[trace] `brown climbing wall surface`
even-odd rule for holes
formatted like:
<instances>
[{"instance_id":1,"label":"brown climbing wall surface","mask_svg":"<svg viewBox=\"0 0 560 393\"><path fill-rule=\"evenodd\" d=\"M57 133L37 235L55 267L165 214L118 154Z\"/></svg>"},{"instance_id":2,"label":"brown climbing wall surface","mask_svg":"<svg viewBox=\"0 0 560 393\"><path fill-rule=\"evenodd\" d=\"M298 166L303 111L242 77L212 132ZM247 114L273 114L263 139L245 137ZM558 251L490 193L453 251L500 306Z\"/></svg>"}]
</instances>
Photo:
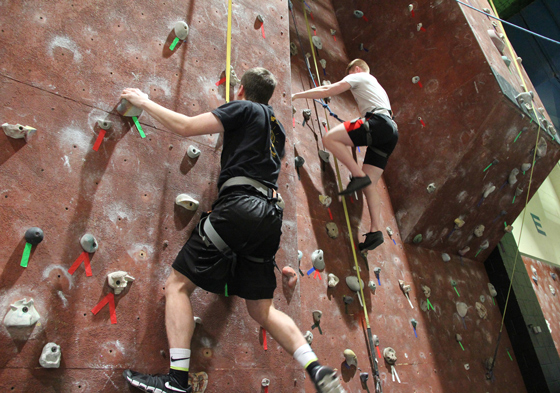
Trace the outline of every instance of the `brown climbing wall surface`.
<instances>
[{"instance_id":1,"label":"brown climbing wall surface","mask_svg":"<svg viewBox=\"0 0 560 393\"><path fill-rule=\"evenodd\" d=\"M504 348L510 346L507 331L503 333L497 358L494 381L486 381L484 361L493 356L502 315L489 294L488 278L483 265L472 259L452 255L449 262L443 262L440 249L427 242L420 245L428 248L404 245L399 228L408 207L418 209L430 199L414 191L405 183L418 176L441 184L452 175L447 159L459 163L456 151L451 148L457 144L469 144L470 132L465 133L466 141L452 140L449 127L459 128L466 106L470 107L469 121L484 122L477 117L487 106L487 96L478 96L467 102L449 86L457 74L473 72L472 68L487 69L482 53L453 48L442 34L433 33L428 44L448 56L429 63L431 67L443 66L450 75L438 85L449 90L444 96L447 125L424 141L426 130L413 130L410 124L422 110L437 116L439 104L412 95L416 87L410 80L416 74L406 69L413 47L408 40L418 45L414 36L403 29L409 22L408 3L400 2L400 10L394 2L353 2L353 6L363 11L369 21L355 19L347 2L333 1L332 6L309 2L313 16L308 16L323 44L323 48L317 51L317 59L327 59L326 73L318 66L320 78L335 82L342 78L348 61L359 56L368 59L373 71L392 99L400 131L399 150L389 161L385 180L397 185L388 191L383 179L377 187L381 195L382 217L379 227L384 232L385 244L368 253L367 262L358 254L358 261L364 283L373 280L377 286L375 294L365 287L366 303L372 330L380 339L380 351L389 346L398 351L396 369L402 383L392 380L390 366L381 359L379 368L385 392L449 392L524 391L522 378L516 362L510 360ZM295 100L295 154L305 158L305 164L299 171L301 180L298 190L298 246L303 254L301 269L305 275L300 281L302 301L302 326L314 334L313 347L321 360L339 369L349 391L361 391L359 371L370 373L369 390L374 392L361 307L356 297L345 284L345 277L355 274L353 257L342 205L336 196L336 176L332 157L324 169L317 153L323 147L320 134L325 132L321 122L328 117L331 128L339 123L310 100ZM291 19L290 39L298 49L298 55L292 55L292 92L312 87L303 55L311 52L302 9L307 6L294 2L295 18L303 46L302 50ZM354 242L363 241L361 235L369 230L369 216L361 195L359 201L346 198ZM333 99L329 107L342 119L349 120L359 115L351 95L347 93ZM450 19L433 20L433 29L466 29L455 39L460 42L470 30L463 26L464 16L456 9ZM312 268L311 255L315 249L323 249L326 267L320 278L306 272ZM346 367L342 353L348 347L357 354L359 370ZM337 239L328 238L325 224L333 220L341 233ZM323 335L313 328L312 310L323 311L321 323ZM414 310L399 287L399 279L412 286L409 296ZM444 15L455 2L438 2L435 12ZM342 280L335 288L327 288L327 276L331 272ZM431 287L430 304L436 309L423 310L427 302L421 285ZM329 195L333 200L329 211L319 203L319 195ZM456 58L449 58L448 51L473 57L456 64ZM457 312L457 301L467 304L467 315L462 319ZM302 109L312 110L311 121L303 127ZM433 146L440 143L449 148L435 157ZM488 314L482 319L477 312L476 302L482 304ZM342 184L348 183L348 172L341 167ZM400 215L392 210L396 200L402 203ZM427 195L425 188L431 181L421 182L415 183ZM354 301L346 307L342 296L352 296ZM357 51L361 42L367 45L369 53ZM485 86L491 82L491 75L481 74ZM381 268L379 285L373 272L374 268ZM412 318L418 322L416 339L411 322ZM464 351L456 340L456 334L461 334ZM389 238L385 227L390 227L394 233ZM330 29L336 30L336 40L330 35ZM317 74L311 57L311 73ZM465 185L466 189L474 194L479 192ZM456 206L453 211L459 216L461 208ZM373 32L377 25L382 32ZM476 93L472 80L469 86ZM475 241L477 247L484 239ZM456 292L451 282L456 281ZM363 148L358 157L363 158Z\"/></svg>"},{"instance_id":2,"label":"brown climbing wall surface","mask_svg":"<svg viewBox=\"0 0 560 393\"><path fill-rule=\"evenodd\" d=\"M471 251L465 256L481 261L485 259L503 235L504 222L511 224L523 208L529 181L529 173L519 174L516 186L505 184L511 171L532 160L537 134L537 125L515 104L515 96L523 91L514 62L517 56L505 49L504 53L512 62L509 69L488 33L488 29L502 34L501 28L492 26L493 20L452 0L404 2L354 2L353 6L361 10L369 21L356 19L343 1L334 0L336 11L350 58L361 57L370 63L372 71L389 93L401 137L386 172L386 179L400 230L405 241L410 243L417 234L422 234L425 247L454 253L468 245ZM531 189L533 195L560 157L559 145L542 130L540 134L548 142L548 154L536 162ZM481 224L487 226L483 238L472 238L474 227ZM466 223L464 227L451 233L454 219L460 216ZM490 6L486 0L475 0L468 3L481 9ZM493 185L496 190L481 202L484 191ZM487 239L491 247L479 253L479 247ZM535 93L534 103L535 109L544 106ZM535 90L522 68L528 90ZM517 186L524 190L512 203ZM428 193L427 188L433 182L436 186L435 193ZM418 84L411 81L416 75L421 79ZM484 171L496 158L499 162ZM358 50L361 42L368 52ZM408 11L411 3L414 13Z\"/></svg>"},{"instance_id":3,"label":"brown climbing wall surface","mask_svg":"<svg viewBox=\"0 0 560 393\"><path fill-rule=\"evenodd\" d=\"M560 351L560 330L556 327L560 326L560 306L558 300L558 296L560 296L560 270L559 268L529 257L522 256L522 258L528 274L531 279L534 275L537 279L536 283L533 278L531 282L544 316L550 325L551 333L557 351ZM548 326L542 326L541 329L548 329ZM534 267L536 274L532 271Z\"/></svg>"},{"instance_id":4,"label":"brown climbing wall surface","mask_svg":"<svg viewBox=\"0 0 560 393\"><path fill-rule=\"evenodd\" d=\"M123 87L139 87L160 104L190 115L210 110L224 102L224 85L215 86L226 66L227 1L162 1L158 2L110 1L4 2L0 4L1 122L34 126L38 131L27 144L0 134L0 232L3 238L0 250L0 307L2 319L13 301L32 297L41 318L33 330L0 327L0 390L19 392L128 392L120 373L130 367L143 372L163 372L169 365L164 327L164 286L171 264L202 211L208 210L217 193L216 186L221 141L215 135L185 139L168 132L146 114L139 117L147 137L142 140L130 119L123 119L114 111ZM193 303L196 314L204 323L195 330L191 367L192 371L205 371L211 376L207 391L259 391L262 378L269 378L276 391L289 391L303 384L303 371L272 341L266 353L259 343L259 326L249 318L242 301L195 292ZM279 86L271 102L280 120L289 126L288 12L285 0L272 0L258 5L250 1L234 3L232 64L239 77L251 66L268 67L278 78ZM280 267L297 257L295 230L295 196L289 193L295 177L285 170L279 180L288 205L282 248L277 258ZM111 325L107 306L94 316L90 310L110 291L105 281L108 273L122 269L137 279L116 299L117 324ZM93 277L86 277L83 263L72 276L67 271L82 251L79 240L87 231L95 235L101 247L91 258ZM33 249L28 268L18 266L24 249L23 233L33 225L43 229L46 239ZM62 362L59 369L40 369L38 359L46 342L55 342L61 346ZM186 21L190 27L189 37L172 51L173 27L177 21ZM188 193L201 203L197 212L191 212L173 204L178 193ZM111 120L114 124L96 153L92 148L99 131L97 119ZM297 319L299 311L299 297L288 305L278 290L275 305ZM254 23L258 13L265 17L266 40ZM203 152L196 160L185 154L191 143ZM285 162L294 161L290 148Z\"/></svg>"},{"instance_id":5,"label":"brown climbing wall surface","mask_svg":"<svg viewBox=\"0 0 560 393\"><path fill-rule=\"evenodd\" d=\"M0 230L4 237L0 251L0 307L2 318L12 302L32 296L41 318L33 330L0 327L0 390L28 392L110 392L129 391L119 373L127 367L146 372L164 372L169 365L164 330L164 284L170 265L200 215L215 197L221 141L215 135L185 139L168 132L146 114L139 118L147 137L142 140L132 122L117 115L115 109L121 89L136 86L167 107L190 115L207 111L224 102L224 86L215 86L225 68L227 5L226 1L145 3L100 1L14 2L0 5L0 32L2 122L32 126L39 130L28 143L0 135ZM327 60L325 74L319 64L318 75L334 82L342 77L348 59L363 55L391 96L402 138L387 168L387 184L380 182L384 244L359 262L364 283L374 279L373 268L382 268L375 296L365 287L365 300L373 333L379 336L381 350L389 346L398 351L396 368L402 383L392 381L390 367L380 360L384 391L432 391L507 392L523 390L518 366L500 348L494 381L486 381L482 362L492 354L500 323L499 312L488 297L484 267L469 256L442 262L437 241L445 223L462 214L473 216L459 237L450 239L454 251L468 244L475 250L484 239L467 240L474 227L484 223L492 241L500 237L486 216L500 213L495 200L513 192L510 186L491 195L478 212L471 212L488 181L499 187L519 159L528 160L532 133L524 132L515 145L511 141L528 122L504 99L485 60L515 85L504 67L487 59L466 19L454 1L438 1L424 7L426 39L418 34L405 2L354 2L370 21L354 18L347 3L308 1L313 16L308 16L323 44L318 57ZM232 64L239 77L251 66L266 66L278 77L279 85L271 103L288 132L287 155L279 183L286 202L284 233L277 264L297 268L297 250L302 250L301 271L312 269L311 253L323 249L326 271L301 277L294 290L283 287L280 277L274 305L293 317L302 331L313 330L313 346L321 361L339 369L348 391L360 391L359 371L370 374L369 389L373 388L361 308L355 294L346 286L345 277L356 274L343 207L336 197L336 178L332 156L323 169L319 156L324 110L304 101L296 101L296 125L292 132L289 93L311 87L301 52L311 52L300 1L293 5L304 48L299 43L285 0L258 3L246 1L234 3ZM194 312L204 323L195 329L191 370L209 373L208 392L259 392L262 378L271 379L270 392L313 391L302 369L269 337L266 353L260 344L259 326L249 318L242 301L199 292L193 298ZM116 300L117 324L111 324L107 306L93 317L91 310L109 291L105 275L121 269L136 278ZM82 251L79 240L86 231L95 235L101 247L91 258L92 278L85 275L83 263L72 276L67 271ZM368 230L369 220L361 199L347 202L354 243ZM46 240L33 248L27 269L18 266L25 246L23 234L31 226L42 227ZM60 369L41 369L37 361L47 341L61 345L62 359ZM333 99L332 109L345 120L359 116L350 92ZM174 23L183 20L191 27L188 39L170 51ZM176 196L186 192L201 203L196 213L174 205ZM549 154L537 164L536 185L544 178L545 167L558 157L549 140ZM99 132L98 119L114 122L97 152L91 150ZM357 354L359 370L344 366L343 351L349 347ZM422 285L430 286L433 311L421 311ZM406 239L423 232L427 248L402 244L401 231ZM496 155L501 164L487 171L501 181L476 177ZM480 319L473 306L485 294L488 319ZM288 72L289 41L295 42L301 53L291 57L291 76ZM312 310L322 310L321 335L313 325ZM328 237L325 225L334 220L340 233L336 239ZM327 289L327 273L335 273L341 280L336 288ZM399 288L399 279L412 286L409 296L414 310ZM312 108L310 127L301 125L303 108ZM190 144L203 151L195 160L185 155ZM469 307L464 321L457 315L457 300ZM319 203L319 194L332 196L330 211ZM298 175L294 165L295 154L306 160ZM258 14L264 15L265 38L255 22ZM424 189L432 181L439 187L431 197ZM354 297L346 312L343 295ZM416 339L409 320L418 320ZM464 188L466 193L458 203L451 203ZM410 82L418 74L423 88ZM343 184L348 181L348 171L341 169ZM390 239L383 228L388 226L395 232ZM464 352L454 338L461 333ZM507 222L518 213L508 209ZM361 42L370 53L357 51ZM450 282L455 279L460 298ZM416 3L418 18L423 8ZM501 342L510 344L506 333Z\"/></svg>"}]
</instances>

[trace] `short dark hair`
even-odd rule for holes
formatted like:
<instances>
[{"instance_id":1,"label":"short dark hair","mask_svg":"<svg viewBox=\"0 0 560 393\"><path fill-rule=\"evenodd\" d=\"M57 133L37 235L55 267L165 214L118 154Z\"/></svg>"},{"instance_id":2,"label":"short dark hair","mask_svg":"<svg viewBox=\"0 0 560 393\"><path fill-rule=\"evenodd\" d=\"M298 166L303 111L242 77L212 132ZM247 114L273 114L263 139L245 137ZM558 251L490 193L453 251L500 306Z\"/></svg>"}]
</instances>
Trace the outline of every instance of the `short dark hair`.
<instances>
[{"instance_id":1,"label":"short dark hair","mask_svg":"<svg viewBox=\"0 0 560 393\"><path fill-rule=\"evenodd\" d=\"M241 85L243 85L245 90L245 99L257 103L268 104L277 84L276 79L272 73L266 69L261 67L257 67L247 70L241 79Z\"/></svg>"}]
</instances>

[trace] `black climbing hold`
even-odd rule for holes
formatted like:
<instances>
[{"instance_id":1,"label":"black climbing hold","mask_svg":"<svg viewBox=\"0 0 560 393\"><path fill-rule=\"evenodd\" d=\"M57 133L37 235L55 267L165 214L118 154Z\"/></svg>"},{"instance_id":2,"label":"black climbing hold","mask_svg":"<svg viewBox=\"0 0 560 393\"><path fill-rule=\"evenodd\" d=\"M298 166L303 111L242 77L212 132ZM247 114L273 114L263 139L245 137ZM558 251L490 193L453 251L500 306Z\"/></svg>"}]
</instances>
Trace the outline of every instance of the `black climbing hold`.
<instances>
[{"instance_id":1,"label":"black climbing hold","mask_svg":"<svg viewBox=\"0 0 560 393\"><path fill-rule=\"evenodd\" d=\"M26 242L31 244L32 245L36 245L43 241L44 235L43 231L39 228L35 227L32 227L27 230L24 236Z\"/></svg>"}]
</instances>

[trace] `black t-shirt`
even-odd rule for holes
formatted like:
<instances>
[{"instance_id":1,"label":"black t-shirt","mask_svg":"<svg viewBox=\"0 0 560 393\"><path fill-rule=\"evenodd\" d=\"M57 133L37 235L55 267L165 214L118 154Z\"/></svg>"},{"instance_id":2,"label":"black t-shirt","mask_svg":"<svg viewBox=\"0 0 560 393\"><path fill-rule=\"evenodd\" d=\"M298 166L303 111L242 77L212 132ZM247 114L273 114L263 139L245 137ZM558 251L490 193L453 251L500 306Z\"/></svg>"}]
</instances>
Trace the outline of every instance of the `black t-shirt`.
<instances>
[{"instance_id":1,"label":"black t-shirt","mask_svg":"<svg viewBox=\"0 0 560 393\"><path fill-rule=\"evenodd\" d=\"M276 118L271 106L244 100L237 100L220 106L211 112L221 121L224 128L224 139L221 160L221 170L218 183L218 188L229 178L239 176L245 176L261 182L268 187L277 189L277 181L281 166L281 161L285 152L284 148L286 136L284 128Z\"/></svg>"}]
</instances>

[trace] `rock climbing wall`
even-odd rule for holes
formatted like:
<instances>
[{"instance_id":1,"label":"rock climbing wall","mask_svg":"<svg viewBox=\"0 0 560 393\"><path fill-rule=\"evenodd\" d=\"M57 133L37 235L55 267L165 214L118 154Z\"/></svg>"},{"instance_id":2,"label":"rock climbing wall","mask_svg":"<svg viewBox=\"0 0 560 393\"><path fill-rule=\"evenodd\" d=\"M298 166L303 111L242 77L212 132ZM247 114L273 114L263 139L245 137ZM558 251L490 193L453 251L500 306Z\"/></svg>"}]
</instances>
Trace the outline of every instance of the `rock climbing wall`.
<instances>
[{"instance_id":1,"label":"rock climbing wall","mask_svg":"<svg viewBox=\"0 0 560 393\"><path fill-rule=\"evenodd\" d=\"M557 328L560 324L559 318L560 314L559 306L556 298L560 295L560 269L556 267L535 259L524 256L522 256L523 262L528 274L532 279L532 285L545 318L549 325L547 328L549 328L557 351L560 351L560 332Z\"/></svg>"},{"instance_id":2,"label":"rock climbing wall","mask_svg":"<svg viewBox=\"0 0 560 393\"><path fill-rule=\"evenodd\" d=\"M369 62L372 72L389 92L401 138L385 175L402 237L409 243L420 233L426 247L454 253L467 247L471 249L464 255L482 262L503 235L504 222L511 224L524 207L531 172L520 170L523 163L532 163L538 129L541 124L540 135L549 147L546 155L537 159L532 177L531 197L560 157L559 143L550 136L539 108L544 107L536 94L532 103L536 113L517 103L516 96L526 90L535 91L521 64L522 82L515 65L517 55L506 46L500 51L492 41L491 34L501 41L502 29L489 17L459 4L455 0L378 2L356 1L352 6L362 11L368 21L355 18L344 2L334 0L336 11L351 58L362 57ZM486 0L471 0L469 5L482 9L490 6ZM473 236L474 229L480 225L486 226L482 237ZM514 169L518 170L516 184L509 184L508 179ZM466 222L462 228L453 231L456 217ZM491 246L479 253L480 247L487 240ZM430 184L435 185L435 191L427 192ZM551 120L544 111L544 119Z\"/></svg>"},{"instance_id":3,"label":"rock climbing wall","mask_svg":"<svg viewBox=\"0 0 560 393\"><path fill-rule=\"evenodd\" d=\"M506 296L491 292L480 245L488 238L491 250L503 234L504 221L511 223L519 211L511 208L515 187L508 185L500 190L502 202L482 200L480 212L473 210L482 197L483 188L490 180L496 184L495 197L514 166L531 160L529 131L522 135L517 142L524 150L513 158L513 140L521 129L531 124L506 100L489 68L485 53L466 17L453 1L414 3L416 11L413 18L405 2L353 2L352 6L336 0L329 4L313 2L294 3L295 21L291 20L290 40L298 51L292 54L292 92L313 87L309 74L333 82L342 79L347 62L356 57L364 58L391 98L400 132L399 144L378 187L381 194L382 216L380 227L385 236L385 243L367 255L367 260L356 254L365 288L366 308L373 333L380 337L379 349L395 348L397 355L396 369L401 382L393 378L390 365L381 359L378 367L386 392L459 391L524 391L522 377L506 331L502 334L492 380L486 379L486 360L493 356L500 328L501 314L493 296ZM369 372L368 390L373 391L372 368L368 360L364 314L357 298L345 284L345 278L355 274L354 259L343 206L336 196L337 176L333 159L324 164L319 156L325 120L332 127L339 123L313 101L295 100L294 104L295 154L306 161L299 170L298 209L298 246L302 253L300 281L304 327L314 333L313 347L321 359L340 369L349 391L361 391L360 372ZM369 214L360 194L360 200L345 199L355 245L369 229ZM342 119L349 120L359 116L350 92L333 98L329 106ZM309 9L310 34L321 38L322 49L316 49L317 70L312 56L308 56L311 70L307 69L305 58L311 51L303 9ZM511 155L514 161L487 169L486 157L494 154ZM325 269L320 275L313 271L312 256L318 248L324 252ZM346 366L342 352L351 348L358 357L358 369ZM456 218L460 216L470 223L447 240ZM322 310L322 334L313 327L313 310ZM326 224L335 222L340 233L336 239L329 237ZM479 239L471 235L478 224L486 225L485 236ZM508 211L494 228L491 224L503 204ZM327 286L328 274L335 274L341 281L334 289ZM423 9L425 30L417 31L418 16ZM409 301L399 286L399 280L410 286ZM424 241L418 245L410 244L417 233L423 233ZM319 202L328 195L334 200L328 208ZM462 256L456 254L468 244L473 252ZM347 184L349 173L341 167L342 184ZM520 172L517 180L526 186L528 175ZM436 182L436 193L427 194L426 186ZM303 124L305 108L311 110L311 119ZM507 136L516 131L508 146L504 142L504 129ZM537 163L550 168L547 155ZM376 284L375 294L366 286L370 280ZM412 83L412 77L419 75L422 86ZM364 17L355 19L354 10L362 10ZM353 296L353 303L345 305L344 296ZM524 196L512 207L521 209ZM549 154L557 154L548 139ZM481 168L469 172L476 161ZM380 267L379 282L373 271ZM325 70L318 62L326 59ZM356 153L359 160L364 157L362 151ZM475 173L481 179L471 180ZM461 193L461 201L454 200Z\"/></svg>"},{"instance_id":4,"label":"rock climbing wall","mask_svg":"<svg viewBox=\"0 0 560 393\"><path fill-rule=\"evenodd\" d=\"M146 372L165 372L169 365L164 325L164 285L172 262L203 211L208 210L215 195L221 142L216 135L185 139L169 132L144 113L139 120L147 138L142 138L131 119L120 117L115 110L123 87L139 87L160 104L189 115L208 111L225 102L225 85L216 86L226 67L227 1L166 1L162 2L108 1L17 2L0 2L1 122L34 127L38 131L27 142L0 134L0 232L3 238L0 250L0 306L2 320L15 301L32 298L40 319L31 329L0 326L0 390L19 392L128 392L120 372L127 367ZM274 391L286 391L303 386L303 370L272 341L265 352L260 342L259 326L248 317L243 301L210 295L200 290L193 298L195 313L203 321L194 334L191 370L209 374L207 391L260 391L262 378L269 378ZM274 73L280 83L271 101L281 122L291 123L289 100L290 88L287 4L282 0L274 0L258 5L253 2L235 2L233 7L232 64L239 78L249 67L264 66ZM283 243L277 259L280 267L297 258L295 196L290 192L296 175L284 170L279 181L287 204ZM136 279L115 298L116 324L112 324L109 304L94 315L91 310L111 292L106 275L120 269ZM92 276L87 276L83 261L72 275L68 271L82 253L81 236L91 232L100 244L97 252L90 254ZM59 369L42 369L38 362L43 348L49 341L59 344L62 357ZM20 266L25 247L24 234L29 227L40 227L45 240L32 247L27 269ZM274 304L297 319L299 311L299 297L288 304L279 290ZM196 213L174 205L176 195L186 193L201 203ZM169 50L175 37L174 24L182 20L191 27L187 40ZM97 152L92 149L100 131L97 120L113 122ZM191 144L202 151L194 160L185 154ZM258 13L264 17L264 30L256 23ZM286 162L293 162L292 149L288 149Z\"/></svg>"},{"instance_id":5,"label":"rock climbing wall","mask_svg":"<svg viewBox=\"0 0 560 393\"><path fill-rule=\"evenodd\" d=\"M32 126L38 130L27 142L0 134L0 231L4 236L0 256L0 307L3 319L12 305L31 314L31 304L21 305L17 301L32 299L40 318L29 328L0 327L0 390L19 392L102 392L129 391L120 374L125 367L147 372L166 372L169 362L164 327L164 284L174 257L215 196L221 140L215 135L185 139L169 132L144 113L139 119L145 139L131 119L119 116L116 109L123 87L139 87L162 105L190 115L208 111L225 102L225 87L219 83L225 70L227 3L217 1L146 4L126 0L118 3L105 1L0 2L0 32L2 123ZM394 234L365 258L357 254L370 327L380 340L379 350L396 349L398 382L392 380L390 365L380 360L379 367L385 391L485 391L517 392L523 384L518 368L500 348L493 382L484 378L484 362L492 353L499 328L500 312L492 303L483 266L469 256L442 261L440 248L427 228L449 221L448 235L455 217L469 214L490 180L499 188L517 159L506 165L498 133L508 124L507 139L529 124L500 91L469 20L453 1L417 4L416 18L424 6L427 31L418 31L405 2L353 3L367 18L356 20L346 2L308 1L310 22L324 45L318 57L327 60L325 70L310 59L314 74L334 82L342 77L348 59L364 55L392 99L402 138L379 187L382 197L382 228L390 227ZM339 369L348 391L362 391L359 372L369 372L368 388L373 391L364 314L357 296L346 286L345 277L356 274L350 239L357 243L370 224L362 198L345 200L352 232L349 237L344 206L336 197L337 172L332 157L324 164L318 156L327 113L311 102L297 101L294 122L290 106L290 93L311 87L302 53L311 52L301 2L294 2L294 24L285 0L271 0L261 4L244 1L233 4L232 64L238 76L253 66L266 66L280 81L271 103L288 133L286 164L279 180L286 203L283 241L277 260L280 267L290 265L303 273L294 289L286 288L279 277L274 303L314 336L313 345L321 361ZM206 392L262 391L261 380L268 377L271 392L312 391L311 383L299 366L268 336L266 352L259 326L250 320L242 301L197 291L193 298L194 312L203 322L195 329L191 371L208 375ZM449 254L468 243L469 233L489 211L489 200L450 241ZM63 352L59 369L44 369L38 364L44 346L53 341ZM359 116L350 92L333 99L332 107L343 120ZM107 274L124 270L135 279L112 301ZM529 159L531 132L523 132L516 144L508 139L512 157ZM100 249L85 256L79 241L86 232L95 235ZM199 202L198 210L190 211L173 204L179 193L188 194ZM30 227L42 228L45 240L29 248L23 236ZM171 49L178 20L191 26L187 39ZM324 250L325 270L314 274L310 257L318 249ZM359 368L345 364L343 350L354 350ZM557 155L548 139L549 153L536 163L544 168ZM423 248L403 242L418 233L424 233ZM472 173L501 177L499 181L469 177L475 162L481 167ZM332 239L325 229L328 222L336 223L339 237ZM327 273L338 275L341 283L329 290ZM321 334L312 317L313 310L322 310ZM313 110L309 125L301 125L304 107ZM200 157L192 159L186 154L191 145L202 151ZM112 123L103 140L98 120ZM198 373L196 392L202 392L206 376ZM474 309L482 294L487 315ZM495 223L514 221L513 209ZM333 198L329 208L320 203L320 194ZM495 153L501 162L483 172ZM299 48L299 54L289 57L290 40ZM305 164L296 171L294 156L305 158ZM487 225L491 243L500 231ZM464 189L465 194L458 204L448 202ZM421 285L430 287L430 310ZM410 286L407 298L399 287L399 280ZM436 182L436 192L429 196L424 187ZM349 174L341 168L341 181L346 184ZM494 64L512 85L506 69ZM377 284L375 295L367 286L370 280ZM28 267L20 266L27 249ZM410 81L418 75L424 87ZM477 249L481 239L472 242L471 249ZM360 42L370 53L358 51ZM381 268L378 282L373 268ZM487 149L479 155L474 146Z\"/></svg>"}]
</instances>

